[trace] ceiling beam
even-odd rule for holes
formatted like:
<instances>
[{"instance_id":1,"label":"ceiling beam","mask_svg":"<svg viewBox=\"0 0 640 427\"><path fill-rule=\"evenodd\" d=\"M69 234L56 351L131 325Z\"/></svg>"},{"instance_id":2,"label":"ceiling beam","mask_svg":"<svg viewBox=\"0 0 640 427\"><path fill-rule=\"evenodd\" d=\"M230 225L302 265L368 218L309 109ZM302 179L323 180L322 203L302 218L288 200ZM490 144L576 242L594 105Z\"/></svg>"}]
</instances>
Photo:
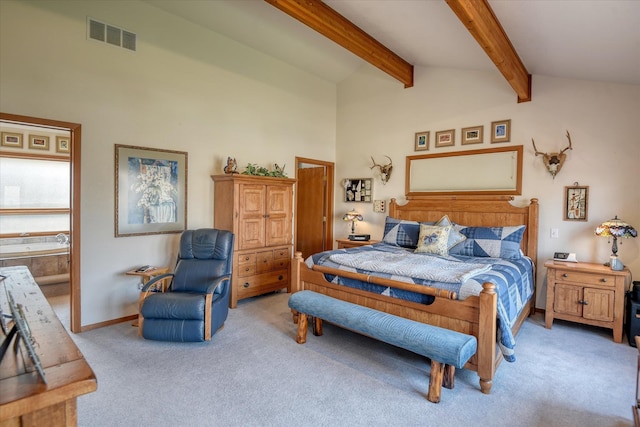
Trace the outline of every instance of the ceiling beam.
<instances>
[{"instance_id":1,"label":"ceiling beam","mask_svg":"<svg viewBox=\"0 0 640 427\"><path fill-rule=\"evenodd\" d=\"M531 76L526 69L500 23L486 0L446 0L447 3L494 63L515 91L518 97L518 102L526 102L531 100Z\"/></svg>"},{"instance_id":2,"label":"ceiling beam","mask_svg":"<svg viewBox=\"0 0 640 427\"><path fill-rule=\"evenodd\" d=\"M413 66L341 15L320 0L265 0L265 1L318 32L361 58L376 67L403 83L405 88L413 87Z\"/></svg>"}]
</instances>

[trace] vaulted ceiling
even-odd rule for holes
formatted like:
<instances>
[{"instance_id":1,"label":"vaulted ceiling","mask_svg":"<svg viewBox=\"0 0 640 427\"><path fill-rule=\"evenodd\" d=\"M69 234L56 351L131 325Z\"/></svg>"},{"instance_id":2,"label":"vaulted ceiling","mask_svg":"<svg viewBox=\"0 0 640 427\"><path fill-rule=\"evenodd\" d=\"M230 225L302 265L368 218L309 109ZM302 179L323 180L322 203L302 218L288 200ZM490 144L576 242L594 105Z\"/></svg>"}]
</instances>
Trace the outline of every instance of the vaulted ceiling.
<instances>
[{"instance_id":1,"label":"vaulted ceiling","mask_svg":"<svg viewBox=\"0 0 640 427\"><path fill-rule=\"evenodd\" d=\"M488 0L488 4L528 74L629 84L640 84L640 1L632 0ZM522 92L510 80L510 75L499 69L506 56L502 50L492 60L482 47L491 41L477 42L472 34L474 25L482 26L477 17L461 17L456 9L468 9L468 5L484 3L480 1L457 0L324 0L327 6L359 28L408 64L415 66L501 71L522 101ZM219 33L262 52L335 83L340 82L364 64L365 60L274 6L277 2L295 4L314 4L307 0L144 0L152 5ZM401 77L393 76L409 86Z\"/></svg>"}]
</instances>

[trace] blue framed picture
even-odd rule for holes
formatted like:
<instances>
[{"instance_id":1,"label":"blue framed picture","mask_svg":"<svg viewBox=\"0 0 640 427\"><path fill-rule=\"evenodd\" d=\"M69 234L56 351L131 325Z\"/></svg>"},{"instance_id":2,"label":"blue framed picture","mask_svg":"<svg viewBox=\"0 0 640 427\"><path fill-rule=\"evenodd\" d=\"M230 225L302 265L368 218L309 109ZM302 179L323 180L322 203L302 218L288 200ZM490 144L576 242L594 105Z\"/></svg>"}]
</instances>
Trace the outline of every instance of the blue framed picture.
<instances>
[{"instance_id":1,"label":"blue framed picture","mask_svg":"<svg viewBox=\"0 0 640 427\"><path fill-rule=\"evenodd\" d=\"M186 230L187 181L187 153L183 152L122 145L115 145L115 237L151 234L178 233Z\"/></svg>"}]
</instances>

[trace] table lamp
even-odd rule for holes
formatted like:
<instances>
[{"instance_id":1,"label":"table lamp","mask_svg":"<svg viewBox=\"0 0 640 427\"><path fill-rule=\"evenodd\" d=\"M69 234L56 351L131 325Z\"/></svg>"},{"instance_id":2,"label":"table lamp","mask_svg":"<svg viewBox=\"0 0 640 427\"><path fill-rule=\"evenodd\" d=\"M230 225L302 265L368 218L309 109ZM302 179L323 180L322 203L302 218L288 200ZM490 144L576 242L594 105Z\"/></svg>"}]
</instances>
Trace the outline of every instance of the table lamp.
<instances>
[{"instance_id":1,"label":"table lamp","mask_svg":"<svg viewBox=\"0 0 640 427\"><path fill-rule=\"evenodd\" d=\"M352 210L343 215L342 219L345 221L350 221L351 223L351 235L355 235L355 223L359 221L363 221L363 216L358 212L354 210Z\"/></svg>"},{"instance_id":2,"label":"table lamp","mask_svg":"<svg viewBox=\"0 0 640 427\"><path fill-rule=\"evenodd\" d=\"M624 267L623 263L618 259L617 254L618 249L617 244L617 238L621 237L628 238L633 237L633 238L637 237L637 231L630 225L622 220L618 219L616 214L615 218L604 222L595 228L595 235L604 237L613 238L612 253L609 264L612 270L622 270Z\"/></svg>"}]
</instances>

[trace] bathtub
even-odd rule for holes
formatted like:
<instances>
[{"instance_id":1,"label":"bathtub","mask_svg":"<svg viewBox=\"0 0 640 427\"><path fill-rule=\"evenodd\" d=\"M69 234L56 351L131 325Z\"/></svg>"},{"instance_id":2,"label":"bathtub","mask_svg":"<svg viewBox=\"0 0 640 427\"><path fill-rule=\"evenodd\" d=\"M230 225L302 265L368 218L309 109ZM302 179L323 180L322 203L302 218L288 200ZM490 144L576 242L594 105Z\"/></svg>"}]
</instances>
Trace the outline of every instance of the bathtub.
<instances>
[{"instance_id":1,"label":"bathtub","mask_svg":"<svg viewBox=\"0 0 640 427\"><path fill-rule=\"evenodd\" d=\"M48 255L66 255L69 251L68 245L55 242L37 242L33 243L26 243L18 244L0 245L0 260L20 258L25 258Z\"/></svg>"},{"instance_id":2,"label":"bathtub","mask_svg":"<svg viewBox=\"0 0 640 427\"><path fill-rule=\"evenodd\" d=\"M68 244L62 244L55 241L34 241L36 242L0 244L0 267L8 266L23 265L28 267L36 281L40 286L44 285L64 283L69 281L69 248Z\"/></svg>"}]
</instances>

